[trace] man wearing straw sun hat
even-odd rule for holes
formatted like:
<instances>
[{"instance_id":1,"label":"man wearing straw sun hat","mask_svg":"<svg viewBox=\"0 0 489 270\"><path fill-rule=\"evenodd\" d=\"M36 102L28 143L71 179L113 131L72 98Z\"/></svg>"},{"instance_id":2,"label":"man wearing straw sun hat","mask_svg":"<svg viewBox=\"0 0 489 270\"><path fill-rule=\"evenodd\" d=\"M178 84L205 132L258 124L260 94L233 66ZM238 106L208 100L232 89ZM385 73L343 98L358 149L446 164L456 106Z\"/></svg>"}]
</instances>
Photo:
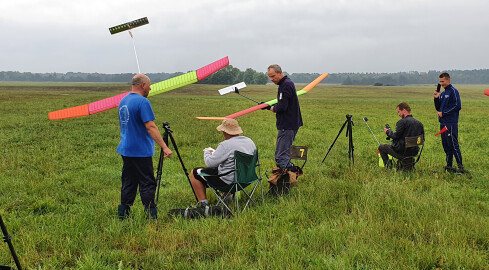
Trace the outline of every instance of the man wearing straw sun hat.
<instances>
[{"instance_id":1,"label":"man wearing straw sun hat","mask_svg":"<svg viewBox=\"0 0 489 270\"><path fill-rule=\"evenodd\" d=\"M204 160L207 167L200 167L193 169L190 175L191 183L199 202L199 206L205 207L208 203L205 190L208 182L217 187L229 185L234 179L234 172L228 173L231 171L235 170L234 157L234 151L239 151L246 154L252 155L256 149L254 142L249 138L241 135L243 132L237 121L233 119L228 118L223 120L221 125L219 125L216 129L222 133L225 139L218 145L217 149L208 148L204 149ZM212 176L204 178L198 175L198 174L202 172Z\"/></svg>"}]
</instances>

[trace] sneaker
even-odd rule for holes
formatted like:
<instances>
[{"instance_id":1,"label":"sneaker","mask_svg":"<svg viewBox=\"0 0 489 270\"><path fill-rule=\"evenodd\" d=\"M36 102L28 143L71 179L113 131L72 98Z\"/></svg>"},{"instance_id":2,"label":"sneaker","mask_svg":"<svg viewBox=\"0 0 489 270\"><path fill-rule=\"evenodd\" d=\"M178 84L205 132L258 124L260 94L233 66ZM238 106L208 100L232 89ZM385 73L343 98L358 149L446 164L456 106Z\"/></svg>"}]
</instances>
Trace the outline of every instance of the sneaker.
<instances>
[{"instance_id":1,"label":"sneaker","mask_svg":"<svg viewBox=\"0 0 489 270\"><path fill-rule=\"evenodd\" d=\"M463 166L459 166L459 167L456 171L457 174L464 174L471 173L471 171L467 170L465 170Z\"/></svg>"},{"instance_id":2,"label":"sneaker","mask_svg":"<svg viewBox=\"0 0 489 270\"><path fill-rule=\"evenodd\" d=\"M297 166L291 162L289 162L286 168L288 171L296 172L297 168L296 170Z\"/></svg>"},{"instance_id":3,"label":"sneaker","mask_svg":"<svg viewBox=\"0 0 489 270\"><path fill-rule=\"evenodd\" d=\"M204 208L209 207L209 204L204 202L199 202L196 206L195 208Z\"/></svg>"},{"instance_id":4,"label":"sneaker","mask_svg":"<svg viewBox=\"0 0 489 270\"><path fill-rule=\"evenodd\" d=\"M457 172L457 169L450 166L445 166L444 169L445 172L453 173Z\"/></svg>"}]
</instances>

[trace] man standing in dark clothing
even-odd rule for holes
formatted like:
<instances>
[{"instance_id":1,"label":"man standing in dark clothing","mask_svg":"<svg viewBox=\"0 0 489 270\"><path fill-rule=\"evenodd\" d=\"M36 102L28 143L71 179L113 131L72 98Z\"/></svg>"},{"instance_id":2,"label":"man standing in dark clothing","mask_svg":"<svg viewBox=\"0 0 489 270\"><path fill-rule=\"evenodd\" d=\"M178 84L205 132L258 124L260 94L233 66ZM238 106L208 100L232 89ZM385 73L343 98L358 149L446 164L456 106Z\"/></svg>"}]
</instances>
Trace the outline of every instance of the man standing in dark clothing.
<instances>
[{"instance_id":1,"label":"man standing in dark clothing","mask_svg":"<svg viewBox=\"0 0 489 270\"><path fill-rule=\"evenodd\" d=\"M406 149L405 146L405 137L413 137L421 135L424 137L424 128L421 122L415 119L412 115L410 106L406 103L402 102L397 107L398 116L402 118L396 124L396 131L394 132L390 129L384 127L384 131L388 137L392 139L391 144L380 144L378 149L383 161L387 168L392 167L392 165L389 161L388 154L397 159L401 159L405 156L416 156L419 150L419 147L415 147Z\"/></svg>"},{"instance_id":2,"label":"man standing in dark clothing","mask_svg":"<svg viewBox=\"0 0 489 270\"><path fill-rule=\"evenodd\" d=\"M269 109L276 114L276 126L278 131L275 155L275 160L277 165L281 170L293 166L290 163L290 149L299 128L303 125L299 103L294 83L286 76L282 72L282 68L278 65L274 64L269 66L267 70L267 74L271 81L279 86L278 88L277 97L278 102Z\"/></svg>"},{"instance_id":3,"label":"man standing in dark clothing","mask_svg":"<svg viewBox=\"0 0 489 270\"><path fill-rule=\"evenodd\" d=\"M461 153L458 142L458 128L459 112L461 109L461 101L459 93L457 89L451 85L450 75L446 72L439 75L439 83L445 90L441 93L435 90L434 95L434 100L435 108L438 112L438 117L440 124L440 130L446 127L449 132L441 133L442 140L442 144L444 151L446 154L446 164L445 171L451 172L466 173L463 166ZM453 163L453 157L454 155L458 166L458 170L452 167Z\"/></svg>"},{"instance_id":4,"label":"man standing in dark clothing","mask_svg":"<svg viewBox=\"0 0 489 270\"><path fill-rule=\"evenodd\" d=\"M164 157L170 157L172 153L163 140L159 131L154 122L155 118L151 105L147 97L150 90L150 79L141 73L133 77L132 84L132 91L121 100L119 106L119 118L121 139L117 149L123 160L121 198L121 203L118 207L118 215L121 220L126 218L135 199L138 187L143 205L153 219L157 219L157 211L154 199L157 184L154 175L152 157L154 154L154 141L163 149Z\"/></svg>"}]
</instances>

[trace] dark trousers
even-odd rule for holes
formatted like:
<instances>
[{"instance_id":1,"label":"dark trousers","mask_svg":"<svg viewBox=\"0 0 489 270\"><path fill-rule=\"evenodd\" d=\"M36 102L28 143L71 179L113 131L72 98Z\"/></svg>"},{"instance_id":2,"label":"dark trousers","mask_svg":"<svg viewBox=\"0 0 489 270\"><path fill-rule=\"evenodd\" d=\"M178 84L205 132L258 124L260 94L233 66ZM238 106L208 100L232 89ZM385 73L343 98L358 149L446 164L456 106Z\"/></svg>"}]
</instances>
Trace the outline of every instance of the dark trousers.
<instances>
[{"instance_id":1,"label":"dark trousers","mask_svg":"<svg viewBox=\"0 0 489 270\"><path fill-rule=\"evenodd\" d=\"M121 204L131 206L133 205L136 195L138 187L139 185L139 191L142 203L146 208L154 208L155 206L154 200L157 184L154 175L152 157L130 157L122 156L123 161L121 197Z\"/></svg>"},{"instance_id":2,"label":"dark trousers","mask_svg":"<svg viewBox=\"0 0 489 270\"><path fill-rule=\"evenodd\" d=\"M383 159L384 165L386 165L389 159L388 155L390 155L395 158L398 159L402 158L402 155L395 152L392 146L393 145L381 143L378 148L381 158Z\"/></svg>"},{"instance_id":3,"label":"dark trousers","mask_svg":"<svg viewBox=\"0 0 489 270\"><path fill-rule=\"evenodd\" d=\"M290 159L290 150L293 142L298 131L299 130L278 130L276 150L275 153L275 158L277 166L281 168L286 168L289 163Z\"/></svg>"},{"instance_id":4,"label":"dark trousers","mask_svg":"<svg viewBox=\"0 0 489 270\"><path fill-rule=\"evenodd\" d=\"M443 149L446 154L446 159L447 167L452 167L453 163L453 157L455 156L456 161L459 167L462 166L462 157L458 142L458 123L446 123L444 124L440 124L440 131L445 125L449 131L441 134L442 142Z\"/></svg>"}]
</instances>

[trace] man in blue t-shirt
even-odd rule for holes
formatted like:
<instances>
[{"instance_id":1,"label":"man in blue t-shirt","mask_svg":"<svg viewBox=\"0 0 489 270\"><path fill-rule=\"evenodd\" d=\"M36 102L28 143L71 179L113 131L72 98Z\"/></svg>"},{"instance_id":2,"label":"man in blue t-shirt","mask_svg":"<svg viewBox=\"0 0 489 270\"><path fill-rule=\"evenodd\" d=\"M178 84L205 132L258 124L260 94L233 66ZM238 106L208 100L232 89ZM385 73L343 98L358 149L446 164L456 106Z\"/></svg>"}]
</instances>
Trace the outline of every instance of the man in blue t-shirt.
<instances>
[{"instance_id":1,"label":"man in blue t-shirt","mask_svg":"<svg viewBox=\"0 0 489 270\"><path fill-rule=\"evenodd\" d=\"M164 157L171 157L172 152L165 143L157 127L154 122L155 118L151 105L147 97L150 90L150 80L146 75L138 74L133 77L132 82L132 91L121 100L119 106L119 118L121 139L117 151L121 156L123 160L121 198L121 203L118 207L118 215L121 220L128 216L130 208L134 202L138 187L143 205L153 219L157 219L157 211L154 199L157 184L154 175L152 157L154 154L154 141L163 149Z\"/></svg>"},{"instance_id":2,"label":"man in blue t-shirt","mask_svg":"<svg viewBox=\"0 0 489 270\"><path fill-rule=\"evenodd\" d=\"M435 90L434 95L434 102L435 108L438 112L438 116L440 124L440 130L446 127L449 132L442 133L442 145L446 155L446 164L445 171L451 172L464 173L469 172L463 169L462 157L458 142L458 131L459 111L462 109L460 96L458 90L451 85L450 75L445 72L439 75L439 83L445 90L441 93ZM452 168L454 155L459 169Z\"/></svg>"},{"instance_id":3,"label":"man in blue t-shirt","mask_svg":"<svg viewBox=\"0 0 489 270\"><path fill-rule=\"evenodd\" d=\"M267 70L267 74L271 81L279 86L277 93L277 103L273 106L269 108L272 112L276 113L276 125L278 132L276 146L275 157L276 165L281 169L289 169L293 166L290 162L290 149L297 133L299 128L303 125L299 103L294 83L286 76L282 72L282 68L278 65L274 64L269 66Z\"/></svg>"}]
</instances>

